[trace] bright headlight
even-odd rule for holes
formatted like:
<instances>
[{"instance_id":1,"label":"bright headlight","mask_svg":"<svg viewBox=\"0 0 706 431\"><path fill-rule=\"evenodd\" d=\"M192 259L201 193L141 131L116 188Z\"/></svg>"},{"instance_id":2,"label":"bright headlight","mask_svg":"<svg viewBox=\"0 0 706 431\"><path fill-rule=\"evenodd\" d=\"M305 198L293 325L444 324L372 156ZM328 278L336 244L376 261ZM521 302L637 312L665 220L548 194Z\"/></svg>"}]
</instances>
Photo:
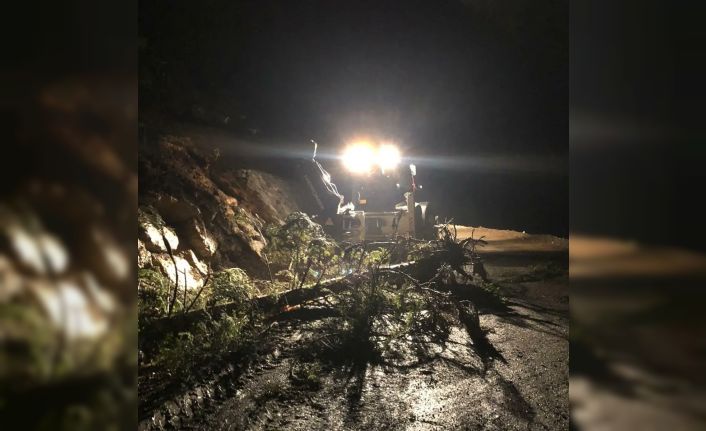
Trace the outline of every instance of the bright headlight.
<instances>
[{"instance_id":1,"label":"bright headlight","mask_svg":"<svg viewBox=\"0 0 706 431\"><path fill-rule=\"evenodd\" d=\"M400 160L400 153L397 147L393 145L387 144L382 144L378 150L377 159L377 164L379 165L383 172L394 169L399 164Z\"/></svg>"},{"instance_id":2,"label":"bright headlight","mask_svg":"<svg viewBox=\"0 0 706 431\"><path fill-rule=\"evenodd\" d=\"M364 142L352 144L344 151L342 159L345 168L354 173L366 173L370 172L375 161L375 156L374 151L371 145Z\"/></svg>"}]
</instances>

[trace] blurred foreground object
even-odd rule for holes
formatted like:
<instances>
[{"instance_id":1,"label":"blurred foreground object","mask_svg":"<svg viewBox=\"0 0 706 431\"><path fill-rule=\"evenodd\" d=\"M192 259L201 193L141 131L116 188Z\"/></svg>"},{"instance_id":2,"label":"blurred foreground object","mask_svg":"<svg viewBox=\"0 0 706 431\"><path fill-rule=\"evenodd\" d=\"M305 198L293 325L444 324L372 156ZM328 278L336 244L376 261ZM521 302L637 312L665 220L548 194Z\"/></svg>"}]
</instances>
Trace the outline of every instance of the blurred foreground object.
<instances>
[{"instance_id":1,"label":"blurred foreground object","mask_svg":"<svg viewBox=\"0 0 706 431\"><path fill-rule=\"evenodd\" d=\"M124 2L75 0L66 2L17 3L7 4L3 15L8 18L0 30L7 62L0 72L0 126L3 138L3 152L0 158L0 430L103 430L136 429L136 326L134 250L137 182L136 167L137 137L136 6Z\"/></svg>"},{"instance_id":2,"label":"blurred foreground object","mask_svg":"<svg viewBox=\"0 0 706 431\"><path fill-rule=\"evenodd\" d=\"M706 380L702 367L706 359L706 325L703 318L703 305L706 299L706 255L677 248L648 246L612 239L573 235L570 240L571 322L571 360L570 397L573 425L582 430L629 429L651 430L666 429L702 429L706 415Z\"/></svg>"},{"instance_id":3,"label":"blurred foreground object","mask_svg":"<svg viewBox=\"0 0 706 431\"><path fill-rule=\"evenodd\" d=\"M706 159L703 101L706 93L703 77L706 55L702 22L703 6L690 2L670 2L662 0L614 2L584 0L571 3L570 111L571 267L571 368L570 397L574 430L689 430L706 428L706 373L706 325L703 311L706 280L706 244L703 225L706 211L702 201Z\"/></svg>"},{"instance_id":4,"label":"blurred foreground object","mask_svg":"<svg viewBox=\"0 0 706 431\"><path fill-rule=\"evenodd\" d=\"M16 156L2 158L2 196L0 200L0 425L1 429L134 429L136 422L136 368L135 257L136 195L137 191L135 122L138 116L134 81L124 78L96 79L62 79L41 87L13 112L18 120L7 133L16 139Z\"/></svg>"}]
</instances>

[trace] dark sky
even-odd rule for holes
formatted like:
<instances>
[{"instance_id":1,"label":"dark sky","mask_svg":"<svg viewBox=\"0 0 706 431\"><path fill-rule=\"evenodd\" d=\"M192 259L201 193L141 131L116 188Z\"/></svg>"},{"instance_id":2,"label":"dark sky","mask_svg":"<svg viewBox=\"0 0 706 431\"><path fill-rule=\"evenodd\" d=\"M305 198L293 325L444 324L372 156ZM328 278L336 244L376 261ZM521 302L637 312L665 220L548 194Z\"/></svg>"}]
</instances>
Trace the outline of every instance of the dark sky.
<instances>
[{"instance_id":1,"label":"dark sky","mask_svg":"<svg viewBox=\"0 0 706 431\"><path fill-rule=\"evenodd\" d=\"M706 132L704 128L704 101L706 97L706 54L706 32L702 23L704 5L700 3L656 0L613 2L605 0L594 0L572 3L571 14L571 227L573 232L637 239L641 242L684 246L706 251L705 230L701 227L706 219L706 207L700 197L704 195L703 186L706 182Z\"/></svg>"},{"instance_id":2,"label":"dark sky","mask_svg":"<svg viewBox=\"0 0 706 431\"><path fill-rule=\"evenodd\" d=\"M194 105L236 118L247 116L245 123L262 131L260 136L305 142L312 137L329 148L339 148L349 138L363 134L395 139L419 166L420 178L437 202L440 212L465 223L564 234L568 232L568 7L567 1L338 1L210 1L141 1L140 6L140 37L141 109L150 106L188 115Z\"/></svg>"}]
</instances>

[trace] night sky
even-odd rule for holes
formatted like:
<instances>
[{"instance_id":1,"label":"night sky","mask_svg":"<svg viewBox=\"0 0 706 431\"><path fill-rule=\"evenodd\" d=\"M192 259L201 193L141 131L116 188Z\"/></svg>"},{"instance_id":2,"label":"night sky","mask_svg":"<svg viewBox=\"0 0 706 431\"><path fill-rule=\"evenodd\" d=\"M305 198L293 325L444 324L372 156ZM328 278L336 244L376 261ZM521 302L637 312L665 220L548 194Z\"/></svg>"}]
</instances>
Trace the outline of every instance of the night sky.
<instances>
[{"instance_id":1,"label":"night sky","mask_svg":"<svg viewBox=\"0 0 706 431\"><path fill-rule=\"evenodd\" d=\"M440 213L462 223L566 235L568 231L568 2L558 1L478 1L251 1L202 1L140 2L140 109L158 109L181 119L189 120L195 106L234 118L225 128L259 130L255 138L263 145L272 142L306 143L312 138L334 152L355 136L367 135L395 140L418 166L419 180Z\"/></svg>"}]
</instances>

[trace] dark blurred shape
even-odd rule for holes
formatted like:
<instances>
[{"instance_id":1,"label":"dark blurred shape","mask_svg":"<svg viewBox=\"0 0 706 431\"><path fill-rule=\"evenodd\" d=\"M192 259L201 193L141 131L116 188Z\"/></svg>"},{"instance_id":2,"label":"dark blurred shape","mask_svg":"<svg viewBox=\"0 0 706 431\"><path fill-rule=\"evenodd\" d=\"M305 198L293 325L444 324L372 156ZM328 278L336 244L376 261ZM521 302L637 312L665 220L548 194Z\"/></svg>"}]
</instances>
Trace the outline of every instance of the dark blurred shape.
<instances>
[{"instance_id":1,"label":"dark blurred shape","mask_svg":"<svg viewBox=\"0 0 706 431\"><path fill-rule=\"evenodd\" d=\"M706 326L703 315L706 262L703 222L706 214L702 200L706 157L703 118L705 48L702 15L694 3L658 1L636 2L577 1L571 6L571 114L570 118L571 262L571 371L570 394L573 428L582 430L665 429L703 429L706 423L706 382L703 371L706 360Z\"/></svg>"},{"instance_id":2,"label":"dark blurred shape","mask_svg":"<svg viewBox=\"0 0 706 431\"><path fill-rule=\"evenodd\" d=\"M571 320L570 397L574 424L581 429L702 429L706 412L706 380L702 371L706 353L706 325L703 318L703 304L706 297L702 289L706 280L706 255L678 248L649 246L607 238L572 235L570 240Z\"/></svg>"},{"instance_id":3,"label":"dark blurred shape","mask_svg":"<svg viewBox=\"0 0 706 431\"><path fill-rule=\"evenodd\" d=\"M6 63L1 72L0 124L5 143L0 161L0 428L62 430L134 429L136 425L136 380L135 245L137 179L136 172L137 143L136 6L119 2L71 1L4 5L2 35Z\"/></svg>"},{"instance_id":4,"label":"dark blurred shape","mask_svg":"<svg viewBox=\"0 0 706 431\"><path fill-rule=\"evenodd\" d=\"M687 2L650 1L644 2L599 2L579 1L571 5L571 104L570 115L571 227L573 232L595 233L659 244L680 245L706 251L704 229L693 230L706 218L706 209L700 200L706 175L703 166L706 156L703 101L706 94L706 84L702 78L706 70L705 33L698 20L698 8Z\"/></svg>"}]
</instances>

